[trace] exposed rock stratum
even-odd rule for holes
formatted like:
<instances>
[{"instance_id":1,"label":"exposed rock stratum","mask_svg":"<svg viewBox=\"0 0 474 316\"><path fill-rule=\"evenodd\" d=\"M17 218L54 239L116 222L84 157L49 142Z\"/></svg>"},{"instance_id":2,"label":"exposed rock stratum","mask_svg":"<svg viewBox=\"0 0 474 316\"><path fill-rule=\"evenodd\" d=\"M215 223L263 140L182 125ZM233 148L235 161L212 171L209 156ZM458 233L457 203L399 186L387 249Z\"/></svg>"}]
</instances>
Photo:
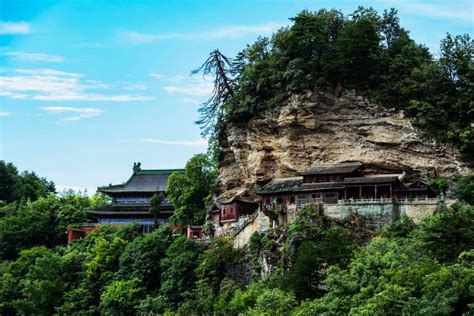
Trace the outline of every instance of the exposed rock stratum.
<instances>
[{"instance_id":1,"label":"exposed rock stratum","mask_svg":"<svg viewBox=\"0 0 474 316\"><path fill-rule=\"evenodd\" d=\"M340 97L330 93L318 92L292 97L284 106L258 114L246 122L228 122L220 141L222 151L220 159L218 195L229 197L245 189L251 189L276 177L292 177L316 163L332 163L357 160L365 164L368 172L396 173L406 172L408 176L415 174L423 176L447 176L469 172L469 167L462 163L453 147L447 144L440 144L423 138L410 121L402 112L379 105L353 93L343 93Z\"/></svg>"}]
</instances>

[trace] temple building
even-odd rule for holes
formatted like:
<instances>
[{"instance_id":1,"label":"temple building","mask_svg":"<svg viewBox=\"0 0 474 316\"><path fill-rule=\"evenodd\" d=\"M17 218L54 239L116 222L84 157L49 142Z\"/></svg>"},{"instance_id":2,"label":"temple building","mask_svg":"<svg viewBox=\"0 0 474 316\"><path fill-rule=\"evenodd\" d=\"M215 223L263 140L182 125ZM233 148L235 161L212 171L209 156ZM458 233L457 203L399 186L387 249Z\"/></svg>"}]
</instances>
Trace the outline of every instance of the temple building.
<instances>
[{"instance_id":1,"label":"temple building","mask_svg":"<svg viewBox=\"0 0 474 316\"><path fill-rule=\"evenodd\" d=\"M232 230L237 228L240 224L251 216L255 214L259 207L259 203L252 198L246 189L230 198L219 199L210 207L208 220L212 221L215 229L215 236L227 235Z\"/></svg>"},{"instance_id":2,"label":"temple building","mask_svg":"<svg viewBox=\"0 0 474 316\"><path fill-rule=\"evenodd\" d=\"M298 209L311 204L324 204L325 214L330 216L342 218L347 217L349 212L356 212L360 215L366 215L374 220L373 227L396 219L403 213L409 215L420 209L427 209L427 213L433 213L437 205L436 195L426 182L419 180L409 183L405 182L405 174L365 174L363 164L359 162L348 162L344 163L316 165L301 173L299 177L275 179L262 187L256 192L260 195L262 208L279 215L277 225L285 226L292 222ZM379 220L375 217L386 217Z\"/></svg>"},{"instance_id":3,"label":"temple building","mask_svg":"<svg viewBox=\"0 0 474 316\"><path fill-rule=\"evenodd\" d=\"M122 225L132 223L137 223L141 226L144 233L151 232L155 223L167 223L169 218L173 214L174 208L166 198L167 181L170 175L175 172L182 173L184 169L160 169L156 170L148 169L141 169L141 163L135 163L133 169L133 174L127 181L122 184L99 187L98 191L103 193L111 197L111 202L109 205L96 207L87 209L88 216L96 220L99 225L103 224ZM155 212L151 212L151 199L156 194L159 198L160 202Z\"/></svg>"}]
</instances>

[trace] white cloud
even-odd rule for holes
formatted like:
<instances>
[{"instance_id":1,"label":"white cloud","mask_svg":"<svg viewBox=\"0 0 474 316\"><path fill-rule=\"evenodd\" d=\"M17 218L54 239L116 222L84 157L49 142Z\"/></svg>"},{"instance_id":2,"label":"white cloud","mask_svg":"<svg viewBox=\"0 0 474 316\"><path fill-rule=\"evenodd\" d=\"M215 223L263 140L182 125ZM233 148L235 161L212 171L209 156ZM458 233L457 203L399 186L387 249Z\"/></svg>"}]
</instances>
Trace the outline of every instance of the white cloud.
<instances>
[{"instance_id":1,"label":"white cloud","mask_svg":"<svg viewBox=\"0 0 474 316\"><path fill-rule=\"evenodd\" d=\"M0 117L9 116L13 113L10 112L0 112Z\"/></svg>"},{"instance_id":2,"label":"white cloud","mask_svg":"<svg viewBox=\"0 0 474 316\"><path fill-rule=\"evenodd\" d=\"M191 77L189 76L179 75L175 75L175 76L167 78L167 81L170 82L174 83L181 82L188 80Z\"/></svg>"},{"instance_id":3,"label":"white cloud","mask_svg":"<svg viewBox=\"0 0 474 316\"><path fill-rule=\"evenodd\" d=\"M32 75L56 76L60 76L78 78L83 76L82 74L60 71L52 69L15 69L14 71L17 73Z\"/></svg>"},{"instance_id":4,"label":"white cloud","mask_svg":"<svg viewBox=\"0 0 474 316\"><path fill-rule=\"evenodd\" d=\"M183 103L196 105L200 103L196 100L191 98L182 98L178 100L179 103Z\"/></svg>"},{"instance_id":5,"label":"white cloud","mask_svg":"<svg viewBox=\"0 0 474 316\"><path fill-rule=\"evenodd\" d=\"M59 63L64 61L64 56L46 54L38 53L16 52L5 52L2 54L8 56L17 60L40 62L52 62Z\"/></svg>"},{"instance_id":6,"label":"white cloud","mask_svg":"<svg viewBox=\"0 0 474 316\"><path fill-rule=\"evenodd\" d=\"M119 82L123 85L122 88L124 90L147 90L148 88L148 86L146 84L142 83L124 82Z\"/></svg>"},{"instance_id":7,"label":"white cloud","mask_svg":"<svg viewBox=\"0 0 474 316\"><path fill-rule=\"evenodd\" d=\"M121 33L121 38L133 44L142 44L165 40L210 40L229 39L242 38L251 35L269 34L279 29L282 25L281 23L273 22L268 22L268 23L256 25L245 25L227 26L219 29L208 31L192 33L193 32L179 33L142 33L131 31L126 31Z\"/></svg>"},{"instance_id":8,"label":"white cloud","mask_svg":"<svg viewBox=\"0 0 474 316\"><path fill-rule=\"evenodd\" d=\"M8 97L14 99L24 99L28 98L28 95L16 93L3 91L0 91L0 96Z\"/></svg>"},{"instance_id":9,"label":"white cloud","mask_svg":"<svg viewBox=\"0 0 474 316\"><path fill-rule=\"evenodd\" d=\"M387 0L381 0L377 2L392 5L401 12L404 12L408 14L448 20L459 21L472 24L473 20L473 6L472 2L466 1L452 1L447 4L437 4L419 1Z\"/></svg>"},{"instance_id":10,"label":"white cloud","mask_svg":"<svg viewBox=\"0 0 474 316\"><path fill-rule=\"evenodd\" d=\"M58 94L53 94L37 95L30 98L34 100L49 101L110 101L117 102L140 101L147 101L153 99L153 97L134 95L110 95L83 93L56 93Z\"/></svg>"},{"instance_id":11,"label":"white cloud","mask_svg":"<svg viewBox=\"0 0 474 316\"><path fill-rule=\"evenodd\" d=\"M117 140L117 142L121 142L140 143L151 143L169 145L191 146L203 146L207 145L207 141L203 140L204 139L194 140L166 140L151 138L144 138L142 139L127 139Z\"/></svg>"},{"instance_id":12,"label":"white cloud","mask_svg":"<svg viewBox=\"0 0 474 316\"><path fill-rule=\"evenodd\" d=\"M74 115L72 116L67 116L62 118L62 121L76 121L80 120L84 118L88 118L98 116L104 112L100 109L96 108L77 108L73 107L53 106L49 106L47 107L43 107L40 109L47 113L56 114L65 114L63 113Z\"/></svg>"},{"instance_id":13,"label":"white cloud","mask_svg":"<svg viewBox=\"0 0 474 316\"><path fill-rule=\"evenodd\" d=\"M29 23L23 22L14 22L0 21L0 35L4 35L23 34L27 34L31 32L30 25Z\"/></svg>"},{"instance_id":14,"label":"white cloud","mask_svg":"<svg viewBox=\"0 0 474 316\"><path fill-rule=\"evenodd\" d=\"M164 86L163 89L167 92L171 94L178 94L190 96L207 96L212 92L213 88L213 83L205 80L201 77L192 77L182 83L178 85L172 85Z\"/></svg>"},{"instance_id":15,"label":"white cloud","mask_svg":"<svg viewBox=\"0 0 474 316\"><path fill-rule=\"evenodd\" d=\"M111 88L109 85L97 80L82 80L83 74L65 72L52 69L14 69L12 73L3 73L0 76L0 96L18 99L28 99L46 101L110 101L115 102L138 101L145 101L153 99L153 97L133 94L109 94L99 93L94 90Z\"/></svg>"},{"instance_id":16,"label":"white cloud","mask_svg":"<svg viewBox=\"0 0 474 316\"><path fill-rule=\"evenodd\" d=\"M154 78L158 79L162 79L165 78L165 75L157 73L150 73L149 75Z\"/></svg>"}]
</instances>

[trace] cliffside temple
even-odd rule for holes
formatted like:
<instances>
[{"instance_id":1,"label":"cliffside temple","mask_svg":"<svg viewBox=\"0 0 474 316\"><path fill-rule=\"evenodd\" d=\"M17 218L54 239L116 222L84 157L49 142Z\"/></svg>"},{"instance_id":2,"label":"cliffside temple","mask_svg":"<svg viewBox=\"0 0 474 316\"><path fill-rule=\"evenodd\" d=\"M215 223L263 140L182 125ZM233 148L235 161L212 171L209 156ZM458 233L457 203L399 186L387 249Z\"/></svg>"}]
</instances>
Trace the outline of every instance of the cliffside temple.
<instances>
[{"instance_id":1,"label":"cliffside temple","mask_svg":"<svg viewBox=\"0 0 474 316\"><path fill-rule=\"evenodd\" d=\"M244 189L229 198L218 199L208 208L208 219L214 224L214 236L235 235L239 245L245 244L250 235L256 230L264 231L272 227L286 227L294 220L299 209L309 205L316 205L322 209L325 215L342 220L355 216L364 219L368 229L375 231L381 231L385 225L397 220L403 214L417 220L433 214L436 210L440 201L433 190L422 180L406 181L405 173L393 174L366 174L363 163L356 161L331 164L318 164L301 172L300 176L288 178L276 178L265 185L251 191ZM152 232L155 223L162 224L169 223L169 217L173 214L174 208L166 198L167 180L173 172L183 172L182 169L151 170L141 169L140 163L135 163L132 176L122 184L99 187L98 191L108 195L112 199L109 205L90 208L85 211L96 222L96 226L103 224L121 225L133 223L138 223L144 233ZM188 238L201 239L205 237L201 226L188 226L186 234ZM92 230L89 224L85 229L79 228L69 232L70 239L80 238ZM163 197L157 212L151 212L151 199L156 193ZM245 234L244 238L236 235Z\"/></svg>"},{"instance_id":2,"label":"cliffside temple","mask_svg":"<svg viewBox=\"0 0 474 316\"><path fill-rule=\"evenodd\" d=\"M105 224L120 225L133 223L137 223L141 226L144 233L151 231L155 223L167 223L169 218L173 213L174 209L173 205L171 205L166 196L167 180L171 174L176 172L180 173L184 171L183 169L141 169L140 163L135 163L133 169L133 174L127 181L122 184L99 187L98 191L110 196L112 200L109 205L90 208L86 210L87 214L99 224ZM162 200L155 215L151 211L151 200L154 194L161 194Z\"/></svg>"},{"instance_id":3,"label":"cliffside temple","mask_svg":"<svg viewBox=\"0 0 474 316\"><path fill-rule=\"evenodd\" d=\"M438 205L438 200L434 191L422 180L406 182L404 173L400 174L380 174L364 175L363 164L359 162L348 162L335 164L323 164L317 165L301 173L299 177L275 179L262 187L256 193L261 196L261 205L267 211L275 212L278 216L277 225L285 226L292 222L298 209L310 204L322 204L326 215L342 219L352 214L365 217L369 226L375 230L381 230L383 226L399 218L401 214L406 214L416 220L420 218L434 213Z\"/></svg>"}]
</instances>

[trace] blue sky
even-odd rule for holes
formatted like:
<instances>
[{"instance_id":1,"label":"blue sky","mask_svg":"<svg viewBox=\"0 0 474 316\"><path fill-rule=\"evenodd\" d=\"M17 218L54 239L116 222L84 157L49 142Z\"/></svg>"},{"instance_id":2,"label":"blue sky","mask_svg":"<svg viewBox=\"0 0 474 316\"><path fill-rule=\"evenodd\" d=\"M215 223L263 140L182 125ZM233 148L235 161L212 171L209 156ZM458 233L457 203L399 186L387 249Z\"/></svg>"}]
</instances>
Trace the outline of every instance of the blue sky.
<instances>
[{"instance_id":1,"label":"blue sky","mask_svg":"<svg viewBox=\"0 0 474 316\"><path fill-rule=\"evenodd\" d=\"M131 175L133 161L141 161L144 168L181 168L193 154L206 151L206 143L195 124L198 105L208 97L212 84L198 76L189 76L190 71L198 67L213 49L218 48L225 54L231 57L261 35L268 35L288 23L288 18L305 9L336 8L350 14L358 5L371 6L380 11L393 7L398 9L402 25L411 32L412 38L428 46L436 55L440 40L449 32L453 34L473 33L473 5L468 1L272 1L107 1L103 0L59 1L40 0L34 1L0 0L0 159L12 162L22 170L33 170L55 182L59 190L66 188L95 190L98 185L123 182Z\"/></svg>"}]
</instances>

